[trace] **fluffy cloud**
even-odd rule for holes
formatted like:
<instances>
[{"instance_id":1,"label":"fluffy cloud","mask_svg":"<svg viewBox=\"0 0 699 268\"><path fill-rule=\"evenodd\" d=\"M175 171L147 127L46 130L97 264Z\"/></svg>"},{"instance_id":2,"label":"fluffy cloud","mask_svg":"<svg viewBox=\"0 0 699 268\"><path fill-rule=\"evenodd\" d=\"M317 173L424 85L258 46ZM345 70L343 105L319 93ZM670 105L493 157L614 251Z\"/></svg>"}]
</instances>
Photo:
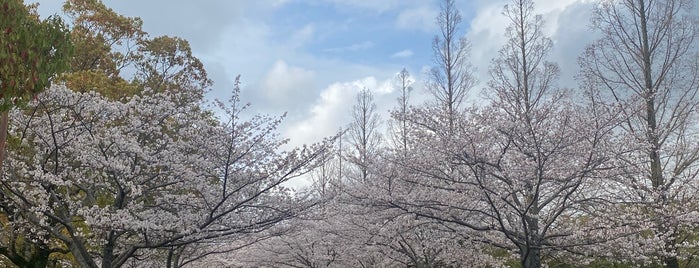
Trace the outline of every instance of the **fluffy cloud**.
<instances>
[{"instance_id":1,"label":"fluffy cloud","mask_svg":"<svg viewBox=\"0 0 699 268\"><path fill-rule=\"evenodd\" d=\"M568 6L560 12L555 21L555 25L565 25L565 27L556 27L555 32L551 35L554 42L554 47L551 55L551 59L556 61L561 68L561 78L560 85L567 87L575 87L577 84L575 77L579 68L577 59L581 56L586 46L599 37L597 33L590 32L589 23L580 23L583 22L589 22L592 16L592 9L595 2L587 1L579 1Z\"/></svg>"},{"instance_id":2,"label":"fluffy cloud","mask_svg":"<svg viewBox=\"0 0 699 268\"><path fill-rule=\"evenodd\" d=\"M325 0L340 6L356 8L371 10L378 12L382 12L393 9L400 5L401 1L399 0L385 0L377 1L355 0Z\"/></svg>"},{"instance_id":3,"label":"fluffy cloud","mask_svg":"<svg viewBox=\"0 0 699 268\"><path fill-rule=\"evenodd\" d=\"M419 6L406 9L401 11L396 20L396 27L403 29L416 29L431 33L438 29L435 24L435 19L439 13L439 10L434 6Z\"/></svg>"},{"instance_id":4,"label":"fluffy cloud","mask_svg":"<svg viewBox=\"0 0 699 268\"><path fill-rule=\"evenodd\" d=\"M554 48L548 59L561 65L562 75L560 85L570 87L575 87L574 77L577 71L577 58L583 51L584 47L594 39L594 35L590 34L588 28L592 5L595 1L585 0L540 0L535 2L535 13L541 14L544 20L545 33L554 41ZM489 78L488 69L491 60L498 55L498 51L505 41L505 30L509 23L502 13L503 6L510 1L500 0L498 1L480 1L475 12L476 16L470 21L470 27L466 38L472 42L472 61L477 70L477 75L480 83L478 87L482 89Z\"/></svg>"},{"instance_id":5,"label":"fluffy cloud","mask_svg":"<svg viewBox=\"0 0 699 268\"><path fill-rule=\"evenodd\" d=\"M315 30L315 25L312 23L310 23L305 25L301 28L295 31L289 39L290 40L286 43L289 45L295 47L300 47L304 45L313 39L316 29Z\"/></svg>"},{"instance_id":6,"label":"fluffy cloud","mask_svg":"<svg viewBox=\"0 0 699 268\"><path fill-rule=\"evenodd\" d=\"M321 140L322 138L334 135L342 128L347 126L351 119L351 108L355 103L356 96L359 91L365 88L371 90L378 107L378 112L382 113L385 119L386 113L386 102L393 99L391 95L394 89L391 79L380 81L376 78L372 76L349 82L340 82L332 84L322 91L316 101L310 109L310 115L303 120L295 122L287 129L285 136L289 137L293 143L298 144L310 143Z\"/></svg>"},{"instance_id":7,"label":"fluffy cloud","mask_svg":"<svg viewBox=\"0 0 699 268\"><path fill-rule=\"evenodd\" d=\"M371 41L363 41L365 42L356 43L348 46L324 49L324 51L328 52L337 53L350 52L354 52L368 49L373 48L375 44Z\"/></svg>"},{"instance_id":8,"label":"fluffy cloud","mask_svg":"<svg viewBox=\"0 0 699 268\"><path fill-rule=\"evenodd\" d=\"M137 5L134 1L124 1L104 0L105 5L126 16L140 17L144 19L144 30L154 35L175 35L187 39L200 52L206 50L215 49L222 39L222 34L226 27L239 23L245 15L242 11L253 9L262 14L270 12L278 6L262 6L246 1L210 0L205 4L195 1L168 1L164 0L138 1Z\"/></svg>"},{"instance_id":9,"label":"fluffy cloud","mask_svg":"<svg viewBox=\"0 0 699 268\"><path fill-rule=\"evenodd\" d=\"M298 67L290 66L283 60L278 60L273 66L263 79L261 85L261 91L264 95L264 99L263 103L278 110L284 110L294 114L302 113L300 104L314 97L315 81L315 72Z\"/></svg>"},{"instance_id":10,"label":"fluffy cloud","mask_svg":"<svg viewBox=\"0 0 699 268\"><path fill-rule=\"evenodd\" d=\"M414 54L412 50L408 49L404 49L406 50L399 51L391 55L391 58L408 58L412 56Z\"/></svg>"}]
</instances>

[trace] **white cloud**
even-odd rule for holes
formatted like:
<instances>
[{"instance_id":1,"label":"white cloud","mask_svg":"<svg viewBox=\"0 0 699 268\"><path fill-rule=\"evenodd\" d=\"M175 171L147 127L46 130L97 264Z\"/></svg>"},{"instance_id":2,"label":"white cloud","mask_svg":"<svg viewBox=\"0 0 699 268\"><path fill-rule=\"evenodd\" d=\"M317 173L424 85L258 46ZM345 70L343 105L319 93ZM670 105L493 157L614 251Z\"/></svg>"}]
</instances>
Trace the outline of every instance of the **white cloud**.
<instances>
[{"instance_id":1,"label":"white cloud","mask_svg":"<svg viewBox=\"0 0 699 268\"><path fill-rule=\"evenodd\" d=\"M298 104L309 98L313 98L315 86L315 74L313 71L304 69L299 67L289 66L284 60L278 60L264 77L261 84L261 89L264 95L266 105L279 110L283 110L296 113L302 111L290 111L300 109Z\"/></svg>"},{"instance_id":2,"label":"white cloud","mask_svg":"<svg viewBox=\"0 0 699 268\"><path fill-rule=\"evenodd\" d=\"M472 52L471 52L473 64L478 67L479 71L482 71L484 66L486 70L490 60L496 56L499 49L504 42L504 37L505 29L508 24L507 20L501 15L502 6L499 2L494 4L492 3L479 9L476 16L470 23L470 29L468 30L467 39L472 43Z\"/></svg>"},{"instance_id":3,"label":"white cloud","mask_svg":"<svg viewBox=\"0 0 699 268\"><path fill-rule=\"evenodd\" d=\"M391 58L408 58L414 55L413 51L409 49L404 49L406 50L399 51L391 55Z\"/></svg>"},{"instance_id":4,"label":"white cloud","mask_svg":"<svg viewBox=\"0 0 699 268\"><path fill-rule=\"evenodd\" d=\"M563 25L566 27L557 27L551 36L554 43L553 51L551 52L550 59L555 61L559 64L561 71L560 85L566 87L576 87L575 75L578 73L579 67L577 59L584 51L586 46L599 37L598 33L591 32L589 26L589 21L592 16L592 8L594 4L590 1L580 1L569 6L560 12L555 21L551 21L552 24Z\"/></svg>"},{"instance_id":5,"label":"white cloud","mask_svg":"<svg viewBox=\"0 0 699 268\"><path fill-rule=\"evenodd\" d=\"M371 76L349 82L337 82L330 85L321 91L314 103L310 105L310 109L305 117L287 121L282 131L283 137L289 138L290 141L288 145L291 148L305 144L310 144L318 142L325 138L336 135L341 129L347 127L351 119L351 108L355 103L357 93L361 90L366 88L372 91L377 107L377 111L382 119L387 119L389 103L394 101L392 79L387 79L380 81L375 76ZM286 185L293 188L299 190L312 184L310 176L304 176L290 182Z\"/></svg>"},{"instance_id":6,"label":"white cloud","mask_svg":"<svg viewBox=\"0 0 699 268\"><path fill-rule=\"evenodd\" d=\"M288 0L275 0L273 1L272 2L272 6L275 7L279 7L284 5L288 3L290 1Z\"/></svg>"},{"instance_id":7,"label":"white cloud","mask_svg":"<svg viewBox=\"0 0 699 268\"><path fill-rule=\"evenodd\" d=\"M357 43L343 47L330 48L324 49L324 51L329 52L335 53L350 52L354 52L364 50L366 50L373 47L374 43L370 41L363 41L365 42Z\"/></svg>"},{"instance_id":8,"label":"white cloud","mask_svg":"<svg viewBox=\"0 0 699 268\"><path fill-rule=\"evenodd\" d=\"M382 12L390 10L395 8L400 5L403 0L381 0L377 1L357 0L326 0L333 3L337 5L347 6L355 8L365 9L372 10L378 12Z\"/></svg>"},{"instance_id":9,"label":"white cloud","mask_svg":"<svg viewBox=\"0 0 699 268\"><path fill-rule=\"evenodd\" d=\"M313 39L316 30L313 22L305 25L301 28L294 32L289 39L290 40L286 43L290 46L295 47L300 47L304 45Z\"/></svg>"},{"instance_id":10,"label":"white cloud","mask_svg":"<svg viewBox=\"0 0 699 268\"><path fill-rule=\"evenodd\" d=\"M162 1L133 1L103 0L104 4L118 13L126 16L143 18L143 29L153 36L164 35L174 35L187 39L198 52L215 48L221 41L223 32L227 26L237 24L246 14L244 10L254 10L258 15L266 14L276 9L279 5L271 6L258 4L253 1L236 1L214 0L203 4L197 1L178 0ZM64 2L52 0L39 0L43 2Z\"/></svg>"},{"instance_id":11,"label":"white cloud","mask_svg":"<svg viewBox=\"0 0 699 268\"><path fill-rule=\"evenodd\" d=\"M403 29L415 29L420 30L431 33L436 30L435 19L438 15L439 11L432 6L424 6L424 5L406 9L401 11L397 18L395 23L398 28Z\"/></svg>"},{"instance_id":12,"label":"white cloud","mask_svg":"<svg viewBox=\"0 0 699 268\"><path fill-rule=\"evenodd\" d=\"M535 13L543 15L545 32L554 42L554 50L549 56L549 60L558 63L563 67L561 83L562 86L574 86L572 77L576 71L571 69L577 68L576 58L580 55L584 46L592 41L593 37L587 30L589 23L589 16L590 0L540 0L535 3ZM476 16L470 21L470 27L468 31L467 38L472 44L471 58L473 65L477 67L476 75L479 79L479 89L484 87L489 78L488 69L492 59L497 57L499 49L505 41L505 30L509 23L502 13L503 6L510 1L480 1L475 12ZM574 14L579 14L574 16L575 20L567 18ZM565 30L561 30L558 25L565 26Z\"/></svg>"},{"instance_id":13,"label":"white cloud","mask_svg":"<svg viewBox=\"0 0 699 268\"><path fill-rule=\"evenodd\" d=\"M391 99L390 95L393 91L393 87L391 79L380 81L373 76L369 76L355 81L339 83L333 83L322 91L315 103L310 109L310 115L303 120L295 122L288 128L284 136L289 137L292 143L297 144L305 144L312 143L333 135L341 128L346 126L350 121L350 114L351 108L354 104L356 95L359 91L365 88L371 90L379 108L379 112L384 113L382 108L387 106L381 104Z\"/></svg>"}]
</instances>

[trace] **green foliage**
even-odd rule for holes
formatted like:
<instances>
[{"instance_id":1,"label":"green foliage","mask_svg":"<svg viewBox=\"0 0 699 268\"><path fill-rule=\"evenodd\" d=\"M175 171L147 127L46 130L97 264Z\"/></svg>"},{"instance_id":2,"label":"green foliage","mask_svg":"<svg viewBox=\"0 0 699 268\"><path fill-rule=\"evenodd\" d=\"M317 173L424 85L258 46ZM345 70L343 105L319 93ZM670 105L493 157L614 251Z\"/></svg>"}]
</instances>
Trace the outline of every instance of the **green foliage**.
<instances>
[{"instance_id":1,"label":"green foliage","mask_svg":"<svg viewBox=\"0 0 699 268\"><path fill-rule=\"evenodd\" d=\"M0 111L7 111L14 105L27 101L46 88L53 76L67 69L72 50L72 45L70 41L70 36L63 21L57 16L52 16L41 22L35 13L20 0L0 0Z\"/></svg>"},{"instance_id":2,"label":"green foliage","mask_svg":"<svg viewBox=\"0 0 699 268\"><path fill-rule=\"evenodd\" d=\"M119 99L134 95L137 91L137 87L120 76L120 70L134 62L134 46L147 34L141 30L142 22L139 18L126 17L115 12L97 0L67 0L62 8L73 24L70 34L74 43L76 52L70 60L70 70L61 76L61 80L71 89L80 92L95 91L111 99Z\"/></svg>"},{"instance_id":3,"label":"green foliage","mask_svg":"<svg viewBox=\"0 0 699 268\"><path fill-rule=\"evenodd\" d=\"M188 41L178 37L163 36L151 38L142 29L143 22L140 18L122 16L103 4L100 0L67 0L63 7L64 12L72 21L71 36L77 51L70 61L70 71L60 77L67 87L78 92L94 91L113 100L121 100L127 97L137 95L145 88L160 92L167 90L204 90L213 83L208 78L202 63L193 55ZM136 69L133 77L124 77L121 71L124 67Z\"/></svg>"},{"instance_id":4,"label":"green foliage","mask_svg":"<svg viewBox=\"0 0 699 268\"><path fill-rule=\"evenodd\" d=\"M162 36L142 41L137 58L137 66L138 72L136 79L145 88L149 88L156 91L173 90L188 90L197 89L202 90L212 85L212 81L208 77L203 65L197 58L193 56L191 48L188 41L178 37Z\"/></svg>"},{"instance_id":5,"label":"green foliage","mask_svg":"<svg viewBox=\"0 0 699 268\"><path fill-rule=\"evenodd\" d=\"M123 46L130 47L138 40L143 38L145 34L142 30L142 21L138 18L126 17L115 12L98 0L69 0L64 3L63 9L67 16L71 18L74 26L71 30L71 35L77 48L75 56L71 59L71 71L93 70L101 72L110 78L118 78L120 69L130 62L131 51L127 49L123 52L114 50L113 46Z\"/></svg>"}]
</instances>

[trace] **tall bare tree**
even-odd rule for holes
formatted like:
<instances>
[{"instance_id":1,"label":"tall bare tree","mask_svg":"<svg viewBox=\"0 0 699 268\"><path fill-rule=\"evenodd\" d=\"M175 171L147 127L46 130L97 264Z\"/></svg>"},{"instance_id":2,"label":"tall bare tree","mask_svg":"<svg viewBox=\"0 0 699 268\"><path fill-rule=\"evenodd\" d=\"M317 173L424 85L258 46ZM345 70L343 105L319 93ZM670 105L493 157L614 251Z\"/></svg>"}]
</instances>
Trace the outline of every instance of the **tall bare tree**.
<instances>
[{"instance_id":1,"label":"tall bare tree","mask_svg":"<svg viewBox=\"0 0 699 268\"><path fill-rule=\"evenodd\" d=\"M408 145L409 125L408 121L406 117L409 111L409 104L410 94L413 90L412 85L414 81L409 72L404 68L397 74L395 82L400 94L397 99L398 105L392 112L393 121L391 121L392 141L395 149L404 155L408 152L409 143Z\"/></svg>"},{"instance_id":2,"label":"tall bare tree","mask_svg":"<svg viewBox=\"0 0 699 268\"><path fill-rule=\"evenodd\" d=\"M455 0L444 0L437 21L440 31L434 38L432 47L435 67L429 72L429 79L426 86L429 92L435 97L437 104L447 116L448 123L453 129L453 118L460 109L470 89L474 86L475 82L473 75L473 69L468 60L470 49L470 43L464 38L460 37L460 26L462 18L455 4Z\"/></svg>"},{"instance_id":3,"label":"tall bare tree","mask_svg":"<svg viewBox=\"0 0 699 268\"><path fill-rule=\"evenodd\" d=\"M349 137L352 148L349 159L353 164L357 166L359 173L357 179L361 182L366 182L370 174L369 168L376 157L377 151L381 141L381 137L378 129L380 120L372 94L368 89L363 89L358 93L356 102L352 109L353 120L348 130Z\"/></svg>"},{"instance_id":4,"label":"tall bare tree","mask_svg":"<svg viewBox=\"0 0 699 268\"><path fill-rule=\"evenodd\" d=\"M601 100L606 100L607 107L618 107L624 115L624 123L619 129L620 136L628 141L623 148L619 148L625 174L616 180L623 187L616 199L624 203L623 207L643 206L635 212L647 213L652 222L653 237L662 242L653 253L668 267L679 268L683 253L680 245L692 236L687 227L690 221L686 219L686 215L697 208L695 184L698 178L696 166L699 162L699 147L696 143L697 129L695 122L699 105L699 61L696 38L698 33L697 18L688 0L626 0L622 1L604 1L596 10L593 22L594 28L602 34L602 38L590 45L581 59L583 80Z\"/></svg>"}]
</instances>

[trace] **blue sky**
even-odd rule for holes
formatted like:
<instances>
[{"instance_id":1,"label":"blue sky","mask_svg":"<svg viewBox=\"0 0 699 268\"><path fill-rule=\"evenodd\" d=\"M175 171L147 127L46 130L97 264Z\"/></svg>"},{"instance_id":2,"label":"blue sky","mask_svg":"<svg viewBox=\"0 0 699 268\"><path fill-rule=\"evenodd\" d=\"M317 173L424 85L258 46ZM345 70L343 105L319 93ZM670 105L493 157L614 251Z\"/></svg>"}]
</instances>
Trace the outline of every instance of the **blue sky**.
<instances>
[{"instance_id":1,"label":"blue sky","mask_svg":"<svg viewBox=\"0 0 699 268\"><path fill-rule=\"evenodd\" d=\"M226 98L236 75L242 75L244 99L252 103L252 111L275 114L289 113L281 130L283 136L291 138L292 145L314 142L332 134L349 123L350 110L357 92L365 87L372 90L384 119L388 118L387 112L393 105L397 96L393 82L395 74L405 67L415 76L414 104L418 104L423 92L424 73L432 64L431 42L437 30L435 23L441 1L437 0L150 0L103 0L107 6L126 16L143 18L145 30L152 36L167 35L178 36L189 40L195 55L201 59L215 84L209 98ZM556 46L549 59L558 63L562 70L561 85L574 87L573 77L577 71L577 58L594 36L588 29L590 12L595 0L538 0L536 4L536 12L542 14L546 22L546 29ZM476 75L480 83L474 91L480 90L488 79L488 66L502 44L507 23L500 12L508 0L455 0L463 16L462 33L472 44L471 61L477 70ZM63 0L40 0L39 13L44 16L59 13Z\"/></svg>"}]
</instances>

